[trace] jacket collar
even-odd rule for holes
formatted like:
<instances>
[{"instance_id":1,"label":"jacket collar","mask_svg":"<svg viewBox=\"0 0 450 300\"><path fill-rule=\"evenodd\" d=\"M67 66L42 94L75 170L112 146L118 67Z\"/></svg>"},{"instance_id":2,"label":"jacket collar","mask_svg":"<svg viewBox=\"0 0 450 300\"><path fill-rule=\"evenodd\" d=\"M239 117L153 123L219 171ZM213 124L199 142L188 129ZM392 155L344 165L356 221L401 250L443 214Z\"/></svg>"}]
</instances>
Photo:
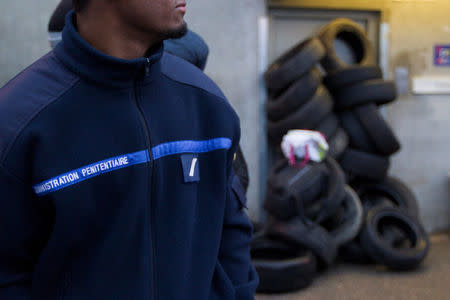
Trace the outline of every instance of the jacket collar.
<instances>
[{"instance_id":1,"label":"jacket collar","mask_svg":"<svg viewBox=\"0 0 450 300\"><path fill-rule=\"evenodd\" d=\"M66 16L66 24L62 33L62 41L55 47L54 52L57 58L71 70L86 80L113 87L128 87L133 85L136 79L143 77L144 81L149 80L153 77L159 68L160 62L163 52L163 42L148 51L149 56L130 60L121 59L107 55L99 51L87 43L78 33L75 27L75 14L73 10Z\"/></svg>"}]
</instances>

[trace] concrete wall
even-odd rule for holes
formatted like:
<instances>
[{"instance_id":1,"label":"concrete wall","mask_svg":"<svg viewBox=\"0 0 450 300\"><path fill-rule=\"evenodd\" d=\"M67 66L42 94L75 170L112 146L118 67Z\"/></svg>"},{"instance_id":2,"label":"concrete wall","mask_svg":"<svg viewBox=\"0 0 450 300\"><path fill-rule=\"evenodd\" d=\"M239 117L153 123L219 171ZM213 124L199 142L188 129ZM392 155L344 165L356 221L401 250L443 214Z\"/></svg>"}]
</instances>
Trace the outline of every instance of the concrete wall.
<instances>
[{"instance_id":1,"label":"concrete wall","mask_svg":"<svg viewBox=\"0 0 450 300\"><path fill-rule=\"evenodd\" d=\"M397 133L403 145L403 150L392 159L392 173L402 178L411 186L418 197L421 211L421 216L428 230L438 230L450 227L450 199L448 174L450 170L450 95L428 96L417 96L407 93L399 101L387 109L388 119ZM390 12L388 21L391 27L389 65L391 77L397 67L404 67L409 70L410 79L414 76L441 75L450 76L450 67L434 67L433 62L433 51L436 44L450 44L450 29L449 25L450 1L446 0L436 0L434 1L391 1L389 8Z\"/></svg>"},{"instance_id":2,"label":"concrete wall","mask_svg":"<svg viewBox=\"0 0 450 300\"><path fill-rule=\"evenodd\" d=\"M2 13L0 19L0 87L24 68L50 50L48 39L47 27L50 15L60 0L42 0L36 1L22 0L6 1L8 0L0 1L0 10Z\"/></svg>"}]
</instances>

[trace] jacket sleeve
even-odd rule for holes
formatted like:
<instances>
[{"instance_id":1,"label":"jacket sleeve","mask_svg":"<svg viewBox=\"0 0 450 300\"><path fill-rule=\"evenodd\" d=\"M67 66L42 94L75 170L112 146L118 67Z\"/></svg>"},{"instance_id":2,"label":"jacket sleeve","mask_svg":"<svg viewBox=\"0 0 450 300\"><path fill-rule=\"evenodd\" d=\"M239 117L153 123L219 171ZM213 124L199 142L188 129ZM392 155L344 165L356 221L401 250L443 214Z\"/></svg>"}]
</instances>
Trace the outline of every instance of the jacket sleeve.
<instances>
[{"instance_id":1,"label":"jacket sleeve","mask_svg":"<svg viewBox=\"0 0 450 300\"><path fill-rule=\"evenodd\" d=\"M250 251L250 244L253 232L253 227L244 209L246 204L245 195L244 190L237 176L233 172L229 192L228 202L226 206L225 219L221 245L219 255L219 259L225 271L229 277L235 288L236 294L236 300L249 300L254 299L254 295L259 282L257 274L251 262Z\"/></svg>"},{"instance_id":2,"label":"jacket sleeve","mask_svg":"<svg viewBox=\"0 0 450 300\"><path fill-rule=\"evenodd\" d=\"M31 280L34 267L39 249L43 247L42 231L41 230L44 225L43 216L39 213L40 207L32 193L31 187L27 187L22 181L10 173L0 164L0 299L30 299Z\"/></svg>"},{"instance_id":3,"label":"jacket sleeve","mask_svg":"<svg viewBox=\"0 0 450 300\"><path fill-rule=\"evenodd\" d=\"M228 180L227 189L227 200L224 219L224 225L219 253L219 260L235 289L236 296L236 300L249 300L254 299L254 295L259 281L258 276L251 262L250 251L250 244L253 232L253 228L244 208L246 208L246 201L245 192L238 178L235 174L232 166L234 154L238 147L240 135L239 125L236 130L236 136L228 158L227 171Z\"/></svg>"}]
</instances>

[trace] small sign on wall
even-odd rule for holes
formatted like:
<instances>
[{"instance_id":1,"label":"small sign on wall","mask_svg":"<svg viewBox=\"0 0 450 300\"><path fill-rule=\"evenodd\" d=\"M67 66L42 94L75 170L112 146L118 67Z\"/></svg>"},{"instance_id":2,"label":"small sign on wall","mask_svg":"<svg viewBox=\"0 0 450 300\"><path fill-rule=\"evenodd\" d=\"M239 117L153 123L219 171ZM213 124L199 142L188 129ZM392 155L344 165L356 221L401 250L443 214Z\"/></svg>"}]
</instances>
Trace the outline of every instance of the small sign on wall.
<instances>
[{"instance_id":1,"label":"small sign on wall","mask_svg":"<svg viewBox=\"0 0 450 300\"><path fill-rule=\"evenodd\" d=\"M450 95L450 76L419 76L417 77L413 77L412 82L412 89L414 94L443 95L443 94Z\"/></svg>"},{"instance_id":2,"label":"small sign on wall","mask_svg":"<svg viewBox=\"0 0 450 300\"><path fill-rule=\"evenodd\" d=\"M434 64L437 66L449 66L450 68L450 45L436 45L435 48L434 60Z\"/></svg>"}]
</instances>

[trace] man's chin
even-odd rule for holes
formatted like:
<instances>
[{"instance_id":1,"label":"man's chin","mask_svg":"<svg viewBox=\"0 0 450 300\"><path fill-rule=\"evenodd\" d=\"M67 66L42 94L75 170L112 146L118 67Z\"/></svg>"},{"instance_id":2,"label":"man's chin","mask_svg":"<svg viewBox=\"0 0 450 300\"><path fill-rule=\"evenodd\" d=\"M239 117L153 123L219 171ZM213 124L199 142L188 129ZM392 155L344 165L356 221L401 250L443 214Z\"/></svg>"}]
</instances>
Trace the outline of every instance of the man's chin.
<instances>
[{"instance_id":1,"label":"man's chin","mask_svg":"<svg viewBox=\"0 0 450 300\"><path fill-rule=\"evenodd\" d=\"M186 22L182 22L184 23L178 28L173 30L166 33L164 39L177 39L181 38L186 35L187 31L188 31L188 27Z\"/></svg>"}]
</instances>

